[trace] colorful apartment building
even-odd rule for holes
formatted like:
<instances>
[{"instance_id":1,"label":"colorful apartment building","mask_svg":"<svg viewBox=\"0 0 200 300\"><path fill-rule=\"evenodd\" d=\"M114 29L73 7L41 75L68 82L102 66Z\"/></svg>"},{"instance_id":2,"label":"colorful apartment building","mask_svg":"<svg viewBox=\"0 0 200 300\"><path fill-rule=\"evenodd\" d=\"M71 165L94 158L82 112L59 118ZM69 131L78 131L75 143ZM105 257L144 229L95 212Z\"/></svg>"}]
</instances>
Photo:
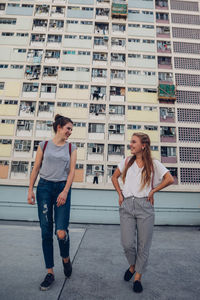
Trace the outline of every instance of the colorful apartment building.
<instances>
[{"instance_id":1,"label":"colorful apartment building","mask_svg":"<svg viewBox=\"0 0 200 300\"><path fill-rule=\"evenodd\" d=\"M130 154L129 141L133 132L138 131L148 133L151 139L153 156L165 164L175 178L175 184L167 189L170 191L198 191L200 180L200 60L200 1L152 0L36 0L2 0L0 4L0 159L0 184L7 185L27 186L33 165L38 143L53 136L52 124L55 113L60 113L73 119L74 127L70 140L77 144L78 152L74 188L112 189L111 177L119 161ZM98 184L93 184L94 176L98 175Z\"/></svg>"}]
</instances>

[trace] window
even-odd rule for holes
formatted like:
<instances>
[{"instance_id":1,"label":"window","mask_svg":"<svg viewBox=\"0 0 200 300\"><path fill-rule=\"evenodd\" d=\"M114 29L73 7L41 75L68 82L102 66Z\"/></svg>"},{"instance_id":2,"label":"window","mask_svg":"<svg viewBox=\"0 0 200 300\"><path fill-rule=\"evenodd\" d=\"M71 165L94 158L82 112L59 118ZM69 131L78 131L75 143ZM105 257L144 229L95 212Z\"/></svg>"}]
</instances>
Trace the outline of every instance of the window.
<instances>
[{"instance_id":1,"label":"window","mask_svg":"<svg viewBox=\"0 0 200 300\"><path fill-rule=\"evenodd\" d=\"M0 24L17 25L16 24L16 19L12 19L0 18Z\"/></svg>"},{"instance_id":2,"label":"window","mask_svg":"<svg viewBox=\"0 0 200 300\"><path fill-rule=\"evenodd\" d=\"M141 129L141 125L138 125L128 124L127 127L128 130L140 130Z\"/></svg>"},{"instance_id":3,"label":"window","mask_svg":"<svg viewBox=\"0 0 200 300\"><path fill-rule=\"evenodd\" d=\"M59 107L71 107L71 104L73 103L69 102L58 102L57 105Z\"/></svg>"},{"instance_id":4,"label":"window","mask_svg":"<svg viewBox=\"0 0 200 300\"><path fill-rule=\"evenodd\" d=\"M88 89L89 86L87 85L75 85L75 89Z\"/></svg>"},{"instance_id":5,"label":"window","mask_svg":"<svg viewBox=\"0 0 200 300\"><path fill-rule=\"evenodd\" d=\"M4 90L5 83L4 82L0 82L0 90Z\"/></svg>"},{"instance_id":6,"label":"window","mask_svg":"<svg viewBox=\"0 0 200 300\"><path fill-rule=\"evenodd\" d=\"M59 84L59 88L70 89L72 89L73 85L71 84Z\"/></svg>"},{"instance_id":7,"label":"window","mask_svg":"<svg viewBox=\"0 0 200 300\"><path fill-rule=\"evenodd\" d=\"M13 69L23 69L23 65L11 65L10 68Z\"/></svg>"}]
</instances>

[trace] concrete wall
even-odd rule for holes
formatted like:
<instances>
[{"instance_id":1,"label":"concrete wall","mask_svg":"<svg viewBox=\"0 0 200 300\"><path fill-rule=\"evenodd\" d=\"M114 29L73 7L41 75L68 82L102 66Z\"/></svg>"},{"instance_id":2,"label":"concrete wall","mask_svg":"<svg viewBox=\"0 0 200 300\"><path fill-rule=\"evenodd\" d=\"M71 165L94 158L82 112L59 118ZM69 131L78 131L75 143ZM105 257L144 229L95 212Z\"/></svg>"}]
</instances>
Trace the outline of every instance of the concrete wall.
<instances>
[{"instance_id":1,"label":"concrete wall","mask_svg":"<svg viewBox=\"0 0 200 300\"><path fill-rule=\"evenodd\" d=\"M59 88L58 91L57 95L58 99L68 99L72 100L70 99L81 100L87 100L89 97L89 90L83 89L85 90L79 89L64 89Z\"/></svg>"},{"instance_id":2,"label":"concrete wall","mask_svg":"<svg viewBox=\"0 0 200 300\"><path fill-rule=\"evenodd\" d=\"M71 222L84 223L94 223L117 224L119 223L118 203L117 192L110 190L94 190L72 189ZM155 200L155 223L161 225L200 225L200 198L198 193L164 192L156 193ZM37 221L38 219L36 206L30 206L26 203L28 187L0 186L0 192L1 196L0 201L0 219L15 220L22 220Z\"/></svg>"}]
</instances>

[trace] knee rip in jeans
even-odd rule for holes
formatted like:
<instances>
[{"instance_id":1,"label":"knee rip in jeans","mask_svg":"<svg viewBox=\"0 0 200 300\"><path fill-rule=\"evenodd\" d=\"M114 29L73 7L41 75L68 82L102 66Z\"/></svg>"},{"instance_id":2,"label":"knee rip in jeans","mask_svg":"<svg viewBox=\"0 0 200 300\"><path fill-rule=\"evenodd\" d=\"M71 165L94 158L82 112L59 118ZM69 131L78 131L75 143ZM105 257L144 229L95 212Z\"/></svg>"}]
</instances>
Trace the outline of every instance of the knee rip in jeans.
<instances>
[{"instance_id":1,"label":"knee rip in jeans","mask_svg":"<svg viewBox=\"0 0 200 300\"><path fill-rule=\"evenodd\" d=\"M64 230L57 230L57 236L58 240L60 240L67 241L68 237L68 233Z\"/></svg>"}]
</instances>

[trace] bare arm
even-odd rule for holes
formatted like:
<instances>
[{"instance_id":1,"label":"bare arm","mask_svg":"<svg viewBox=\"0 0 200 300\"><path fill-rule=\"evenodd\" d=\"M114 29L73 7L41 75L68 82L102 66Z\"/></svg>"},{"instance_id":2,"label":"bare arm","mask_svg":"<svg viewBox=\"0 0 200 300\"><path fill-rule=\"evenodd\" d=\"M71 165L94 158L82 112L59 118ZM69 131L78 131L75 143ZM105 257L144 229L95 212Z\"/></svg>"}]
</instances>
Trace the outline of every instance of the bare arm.
<instances>
[{"instance_id":1,"label":"bare arm","mask_svg":"<svg viewBox=\"0 0 200 300\"><path fill-rule=\"evenodd\" d=\"M119 196L119 205L121 206L122 203L124 199L119 183L118 178L120 177L121 173L119 169L120 168L117 168L114 173L111 179L115 189L117 192Z\"/></svg>"},{"instance_id":2,"label":"bare arm","mask_svg":"<svg viewBox=\"0 0 200 300\"><path fill-rule=\"evenodd\" d=\"M30 181L28 193L28 204L34 205L35 203L35 196L33 190L34 185L38 175L42 161L43 157L43 152L39 145L38 147L34 164L34 166L31 173L30 177Z\"/></svg>"},{"instance_id":3,"label":"bare arm","mask_svg":"<svg viewBox=\"0 0 200 300\"><path fill-rule=\"evenodd\" d=\"M154 193L159 191L168 186L174 183L174 180L171 174L169 173L171 172L167 172L163 177L163 179L161 183L156 187L152 189L148 196L148 200L150 201L152 205L154 204L154 200L153 197Z\"/></svg>"},{"instance_id":4,"label":"bare arm","mask_svg":"<svg viewBox=\"0 0 200 300\"><path fill-rule=\"evenodd\" d=\"M57 206L59 206L65 204L69 190L72 184L74 177L75 173L75 169L77 157L77 151L76 149L72 152L70 162L70 171L67 180L64 190L60 193L57 199Z\"/></svg>"}]
</instances>

